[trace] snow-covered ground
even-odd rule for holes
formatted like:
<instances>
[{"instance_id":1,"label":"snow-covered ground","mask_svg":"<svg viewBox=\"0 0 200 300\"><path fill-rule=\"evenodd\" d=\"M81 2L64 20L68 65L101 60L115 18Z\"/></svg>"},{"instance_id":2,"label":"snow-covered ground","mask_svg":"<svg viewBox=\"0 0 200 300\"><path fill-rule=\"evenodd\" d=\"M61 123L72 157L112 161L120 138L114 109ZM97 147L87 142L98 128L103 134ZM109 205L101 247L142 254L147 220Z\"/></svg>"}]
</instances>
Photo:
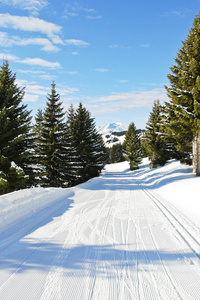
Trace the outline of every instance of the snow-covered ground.
<instances>
[{"instance_id":1,"label":"snow-covered ground","mask_svg":"<svg viewBox=\"0 0 200 300\"><path fill-rule=\"evenodd\" d=\"M127 299L200 299L200 198L199 194L200 180L192 172L191 167L183 165L176 161L171 161L163 167L150 170L146 158L138 171L130 171L127 162L107 165L101 176L78 186L69 189L35 188L14 192L0 197L0 299L57 299L100 299L104 300Z\"/></svg>"}]
</instances>

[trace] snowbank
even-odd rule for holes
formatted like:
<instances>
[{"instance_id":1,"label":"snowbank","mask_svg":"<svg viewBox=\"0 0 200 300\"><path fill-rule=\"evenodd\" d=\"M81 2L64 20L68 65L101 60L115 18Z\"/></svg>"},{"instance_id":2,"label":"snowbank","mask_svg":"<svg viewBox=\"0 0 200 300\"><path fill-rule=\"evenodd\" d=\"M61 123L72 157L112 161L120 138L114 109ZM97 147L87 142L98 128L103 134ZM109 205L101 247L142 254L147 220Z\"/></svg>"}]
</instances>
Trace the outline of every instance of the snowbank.
<instances>
[{"instance_id":1,"label":"snowbank","mask_svg":"<svg viewBox=\"0 0 200 300\"><path fill-rule=\"evenodd\" d=\"M23 218L31 215L35 213L53 203L64 197L69 196L71 192L71 189L53 188L46 188L37 187L39 188L34 188L21 190L0 196L0 229L4 228L17 221Z\"/></svg>"}]
</instances>

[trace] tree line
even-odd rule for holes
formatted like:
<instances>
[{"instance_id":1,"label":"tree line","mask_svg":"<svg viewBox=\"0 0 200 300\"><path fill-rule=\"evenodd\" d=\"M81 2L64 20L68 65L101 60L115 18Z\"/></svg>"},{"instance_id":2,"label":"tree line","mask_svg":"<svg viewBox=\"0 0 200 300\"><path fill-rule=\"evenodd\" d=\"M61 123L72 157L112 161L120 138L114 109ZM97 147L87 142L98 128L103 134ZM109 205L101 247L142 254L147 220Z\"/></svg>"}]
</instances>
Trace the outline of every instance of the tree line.
<instances>
[{"instance_id":1,"label":"tree line","mask_svg":"<svg viewBox=\"0 0 200 300\"><path fill-rule=\"evenodd\" d=\"M65 114L59 95L56 90L56 85L54 81L51 85L51 90L47 97L46 106L44 110L39 109L35 117L35 125L31 123L31 112L27 110L27 106L22 103L23 98L25 93L24 88L19 88L16 83L16 74L13 74L9 67L8 61L4 61L0 71L0 192L1 194L23 188L28 188L33 186L54 187L69 187L84 182L89 179L99 175L106 162L106 150L101 135L97 132L94 119L91 116L89 111L80 103L76 111L72 104Z\"/></svg>"}]
</instances>

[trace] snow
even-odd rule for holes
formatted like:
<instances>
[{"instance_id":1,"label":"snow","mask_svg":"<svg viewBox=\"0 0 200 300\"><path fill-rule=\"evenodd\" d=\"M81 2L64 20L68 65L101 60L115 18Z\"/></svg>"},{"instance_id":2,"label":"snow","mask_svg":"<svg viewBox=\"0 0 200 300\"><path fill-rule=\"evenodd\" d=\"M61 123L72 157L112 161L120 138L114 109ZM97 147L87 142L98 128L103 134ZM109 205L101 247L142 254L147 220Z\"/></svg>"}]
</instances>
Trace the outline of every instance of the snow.
<instances>
[{"instance_id":1,"label":"snow","mask_svg":"<svg viewBox=\"0 0 200 300\"><path fill-rule=\"evenodd\" d=\"M122 125L122 124L118 122L113 122L115 123L110 123L105 125L98 128L98 132L101 134L105 135L110 133L115 132L127 131L127 128Z\"/></svg>"},{"instance_id":2,"label":"snow","mask_svg":"<svg viewBox=\"0 0 200 300\"><path fill-rule=\"evenodd\" d=\"M139 169L131 172L127 162L107 165L101 176L72 188L35 188L23 190L0 196L0 299L10 300L15 299L68 299L72 300L99 299L105 300L126 299L161 299L168 300L187 299L199 299L200 291L200 202L199 193L200 179L192 173L192 168L172 160L163 167L150 170L148 160L144 159Z\"/></svg>"},{"instance_id":3,"label":"snow","mask_svg":"<svg viewBox=\"0 0 200 300\"><path fill-rule=\"evenodd\" d=\"M119 136L115 134L112 133L114 133L126 132L127 130L126 126L125 128L121 123L110 123L103 126L102 126L97 129L98 131L102 136L106 147L111 148L113 145L120 144L118 143L123 144L125 137L125 133L123 135Z\"/></svg>"}]
</instances>

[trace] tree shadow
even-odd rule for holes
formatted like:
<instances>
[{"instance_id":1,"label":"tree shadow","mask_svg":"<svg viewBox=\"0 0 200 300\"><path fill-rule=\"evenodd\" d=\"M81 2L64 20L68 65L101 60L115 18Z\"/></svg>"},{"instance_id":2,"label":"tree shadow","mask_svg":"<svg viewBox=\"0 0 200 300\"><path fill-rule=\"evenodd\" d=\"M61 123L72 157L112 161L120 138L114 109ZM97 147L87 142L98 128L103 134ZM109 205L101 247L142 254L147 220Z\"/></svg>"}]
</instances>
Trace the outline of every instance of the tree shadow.
<instances>
[{"instance_id":1,"label":"tree shadow","mask_svg":"<svg viewBox=\"0 0 200 300\"><path fill-rule=\"evenodd\" d=\"M85 189L98 190L96 189L103 190L118 190L116 189L123 190L140 190L145 188L148 189L156 189L166 185L173 182L187 179L191 179L195 177L195 174L192 174L191 168L186 167L182 169L177 169L166 171L164 167L160 167L153 169L148 168L148 164L142 165L139 169L134 171L130 171L130 169L126 169L122 171L116 172L117 171L111 172L106 172L101 176L101 180L98 180L98 184L94 184L86 185L82 184L81 188ZM174 163L172 162L168 162L165 166Z\"/></svg>"},{"instance_id":2,"label":"tree shadow","mask_svg":"<svg viewBox=\"0 0 200 300\"><path fill-rule=\"evenodd\" d=\"M128 250L129 247L134 248L134 245L76 245L73 247L68 247L64 248L60 245L53 243L44 243L40 244L36 243L32 243L29 241L20 241L21 251L1 259L0 266L1 270L6 269L11 272L16 269L18 273L23 273L32 270L39 270L45 272L49 271L51 267L56 268L56 267L64 269L68 276L77 276L77 272L79 272L79 276L84 276L84 271L88 271L95 268L95 273L100 276L115 275L116 270L120 270L126 268L133 268L139 265L143 266L148 265L150 266L155 265L162 265L163 262L174 263L192 259L196 256L193 252L183 253L174 252L146 250L142 251L132 250Z\"/></svg>"},{"instance_id":3,"label":"tree shadow","mask_svg":"<svg viewBox=\"0 0 200 300\"><path fill-rule=\"evenodd\" d=\"M10 224L0 232L0 240L1 242L0 247L0 251L6 251L6 249L10 244L14 244L18 243L20 239L29 234L30 234L39 228L51 222L55 218L61 216L72 207L72 203L75 202L70 198L74 196L74 192L69 193L66 196L59 199L57 201L46 206L37 212L30 212L29 216L25 216L20 220L14 221L16 222Z\"/></svg>"}]
</instances>

